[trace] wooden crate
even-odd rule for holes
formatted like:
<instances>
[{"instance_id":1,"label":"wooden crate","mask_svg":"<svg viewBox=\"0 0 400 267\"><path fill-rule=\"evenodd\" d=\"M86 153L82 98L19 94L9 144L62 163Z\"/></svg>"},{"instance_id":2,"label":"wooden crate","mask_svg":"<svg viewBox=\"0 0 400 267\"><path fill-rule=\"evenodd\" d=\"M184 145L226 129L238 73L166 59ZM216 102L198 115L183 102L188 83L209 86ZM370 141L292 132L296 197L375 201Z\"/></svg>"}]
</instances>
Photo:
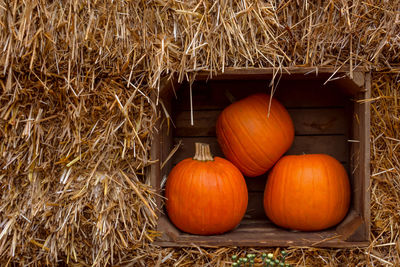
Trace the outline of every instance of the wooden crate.
<instances>
[{"instance_id":1,"label":"wooden crate","mask_svg":"<svg viewBox=\"0 0 400 267\"><path fill-rule=\"evenodd\" d=\"M295 140L287 154L318 153L326 153L338 159L347 169L351 181L352 191L352 198L350 210L346 218L337 226L324 231L314 232L299 232L282 229L271 223L264 214L262 199L266 181L267 174L254 178L246 178L249 194L248 208L245 217L237 228L223 235L207 236L200 236L184 233L174 227L167 217L164 208L160 207L158 230L163 233L156 241L156 245L173 247L190 246L306 246L329 247L359 247L368 245L370 227L369 202L369 160L370 156L369 143L370 112L368 102L359 101L370 97L370 74L359 71L352 72L352 79L346 71L338 71L334 76L331 68L319 69L317 74L314 69L300 68L302 69L289 69L290 74L282 74L274 95L288 110L294 122L295 128ZM163 104L160 113L164 113L164 109L171 115L174 125L167 126L166 120L160 121L160 130L153 143L152 150L152 158L160 161L151 167L151 182L160 194L164 194L159 185L164 181L173 166L183 159L194 155L194 143L199 141L209 143L214 156L223 156L216 139L215 124L219 113L231 103L229 98L233 96L236 100L257 92L270 92L269 84L273 74L272 69L231 69L209 80L206 73L198 75L190 90L190 84L177 84L172 81L166 82L159 93ZM180 142L181 146L168 161L168 156L174 146ZM190 125L192 113L194 125ZM161 206L162 201L158 198L157 203ZM192 94L192 108L190 99ZM331 77L331 81L325 83Z\"/></svg>"}]
</instances>

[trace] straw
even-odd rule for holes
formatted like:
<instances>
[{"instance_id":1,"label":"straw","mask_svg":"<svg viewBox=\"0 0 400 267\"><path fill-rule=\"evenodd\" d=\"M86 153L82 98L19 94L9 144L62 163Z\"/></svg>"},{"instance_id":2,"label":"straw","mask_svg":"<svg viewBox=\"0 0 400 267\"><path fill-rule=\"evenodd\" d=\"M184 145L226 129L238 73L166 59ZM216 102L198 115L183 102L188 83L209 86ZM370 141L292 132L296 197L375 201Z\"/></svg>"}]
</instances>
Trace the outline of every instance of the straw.
<instances>
[{"instance_id":1,"label":"straw","mask_svg":"<svg viewBox=\"0 0 400 267\"><path fill-rule=\"evenodd\" d=\"M175 77L192 82L198 71L207 71L211 77L227 68L273 67L276 78L289 67L328 66L338 69L342 66L352 69L360 66L374 71L373 81L371 138L371 228L371 246L367 249L332 249L292 248L288 250L287 262L308 266L400 264L399 221L400 200L399 129L400 18L398 1L251 1L247 0L187 1L160 0L156 1L32 1L2 0L0 4L0 259L2 267L8 264L41 266L64 263L85 266L125 265L130 266L175 265L185 266L216 266L229 264L232 255L244 253L277 253L274 249L207 248L162 249L151 244L159 234L156 230L156 192L149 185L146 169L156 160L149 157L153 138L158 131L157 121L165 118L165 112L160 112L159 95L161 79Z\"/></svg>"}]
</instances>

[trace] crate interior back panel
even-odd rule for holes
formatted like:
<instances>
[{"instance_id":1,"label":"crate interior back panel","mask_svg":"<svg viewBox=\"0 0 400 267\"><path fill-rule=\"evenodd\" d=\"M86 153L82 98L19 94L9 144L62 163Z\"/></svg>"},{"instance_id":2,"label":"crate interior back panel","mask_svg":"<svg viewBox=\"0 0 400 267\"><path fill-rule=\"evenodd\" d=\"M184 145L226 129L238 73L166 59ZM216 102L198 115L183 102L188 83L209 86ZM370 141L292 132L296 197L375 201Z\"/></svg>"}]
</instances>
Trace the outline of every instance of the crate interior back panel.
<instances>
[{"instance_id":1,"label":"crate interior back panel","mask_svg":"<svg viewBox=\"0 0 400 267\"><path fill-rule=\"evenodd\" d=\"M364 97L367 91L364 86L358 86L348 78L335 82L324 83L329 76L321 74L310 79L303 75L297 76L282 77L273 95L287 108L295 127L295 137L294 142L287 155L324 153L332 156L342 163L348 172L352 187L352 199L350 211L344 221L336 227L321 232L299 232L282 229L272 224L265 215L263 207L263 195L268 173L257 177L245 177L249 193L248 207L244 218L236 229L223 235L207 236L199 236L183 233L173 226L169 221L164 208L160 216L158 228L164 234L156 241L161 246L188 246L192 245L215 246L288 246L297 245L339 247L362 246L368 242L368 223L369 217L365 214L368 210L369 200L365 190L365 154L369 151L359 151L367 140L360 140L365 137L364 121L365 103L356 102ZM161 125L164 130L160 132L160 151L161 165L173 147L180 144L178 149L162 168L159 175L165 178L173 166L185 158L194 156L196 142L209 143L213 156L224 157L217 142L215 125L220 112L231 103L252 94L261 92L270 93L270 80L262 76L235 75L213 80L197 80L191 85L185 84L168 90L173 92L164 94L163 105L170 113L173 123L168 127ZM154 179L158 185L160 179Z\"/></svg>"}]
</instances>

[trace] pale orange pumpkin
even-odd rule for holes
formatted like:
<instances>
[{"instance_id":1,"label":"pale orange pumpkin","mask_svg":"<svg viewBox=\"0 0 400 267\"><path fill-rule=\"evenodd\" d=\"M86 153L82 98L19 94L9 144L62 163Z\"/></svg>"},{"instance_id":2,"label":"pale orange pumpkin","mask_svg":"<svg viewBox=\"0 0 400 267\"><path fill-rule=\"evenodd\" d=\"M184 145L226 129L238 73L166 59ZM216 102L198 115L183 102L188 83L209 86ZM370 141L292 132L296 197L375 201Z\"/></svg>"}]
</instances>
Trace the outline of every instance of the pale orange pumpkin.
<instances>
[{"instance_id":1,"label":"pale orange pumpkin","mask_svg":"<svg viewBox=\"0 0 400 267\"><path fill-rule=\"evenodd\" d=\"M237 166L245 176L253 177L261 175L271 168L274 164L290 147L294 139L294 127L290 116L284 106L275 99L266 94L255 94L241 100L232 104L223 110L218 119L216 129L217 138L223 152L227 159Z\"/></svg>"},{"instance_id":2,"label":"pale orange pumpkin","mask_svg":"<svg viewBox=\"0 0 400 267\"><path fill-rule=\"evenodd\" d=\"M166 195L166 207L169 218L176 227L187 233L202 235L207 235L220 234L233 229L237 226L243 217L247 208L248 200L248 196L247 187L243 176L240 172L231 162L219 157L212 157L208 144L196 143L196 155L192 158L188 158L178 163L171 171L167 179L165 195Z\"/></svg>"},{"instance_id":3,"label":"pale orange pumpkin","mask_svg":"<svg viewBox=\"0 0 400 267\"><path fill-rule=\"evenodd\" d=\"M312 154L308 155L296 155L284 156L278 161L269 174L264 193L264 208L267 216L275 224L284 228L306 231L315 231L325 229L335 225L342 221L348 211L350 202L350 185L347 173L341 163L329 155L321 154Z\"/></svg>"}]
</instances>

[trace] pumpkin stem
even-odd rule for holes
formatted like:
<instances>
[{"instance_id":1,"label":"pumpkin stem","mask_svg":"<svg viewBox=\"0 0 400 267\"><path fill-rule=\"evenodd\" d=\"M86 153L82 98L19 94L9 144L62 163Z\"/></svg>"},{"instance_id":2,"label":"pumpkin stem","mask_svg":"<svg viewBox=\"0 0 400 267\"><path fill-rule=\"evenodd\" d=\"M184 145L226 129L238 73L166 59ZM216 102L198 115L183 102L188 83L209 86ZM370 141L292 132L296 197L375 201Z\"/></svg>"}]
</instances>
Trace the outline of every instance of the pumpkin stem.
<instances>
[{"instance_id":1,"label":"pumpkin stem","mask_svg":"<svg viewBox=\"0 0 400 267\"><path fill-rule=\"evenodd\" d=\"M195 155L193 158L194 160L203 161L212 161L214 160L212 155L210 151L210 147L209 144L203 143L195 143Z\"/></svg>"}]
</instances>

